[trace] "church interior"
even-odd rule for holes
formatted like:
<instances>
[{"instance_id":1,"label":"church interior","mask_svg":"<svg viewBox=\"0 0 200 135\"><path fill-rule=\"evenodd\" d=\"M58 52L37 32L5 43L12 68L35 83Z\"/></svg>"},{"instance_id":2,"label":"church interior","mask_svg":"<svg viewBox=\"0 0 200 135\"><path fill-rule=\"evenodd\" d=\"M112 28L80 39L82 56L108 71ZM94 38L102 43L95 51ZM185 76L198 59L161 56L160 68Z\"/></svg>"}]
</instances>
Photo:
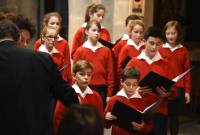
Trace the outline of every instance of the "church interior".
<instances>
[{"instance_id":1,"label":"church interior","mask_svg":"<svg viewBox=\"0 0 200 135\"><path fill-rule=\"evenodd\" d=\"M158 27L163 28L166 22L170 20L175 19L179 21L183 29L183 34L184 44L189 51L192 70L191 71L191 103L185 106L183 116L181 116L181 124L180 135L195 135L199 134L200 130L200 66L200 37L198 33L200 32L200 19L198 19L200 8L198 7L197 0L24 0L1 0L0 9L7 8L13 9L15 13L22 14L32 19L36 27L36 34L29 46L31 49L36 39L38 39L40 35L42 24L42 19L44 15L49 12L56 11L60 13L63 19L62 26L61 35L65 37L69 41L69 45L71 44L73 36L78 27L84 22L84 15L86 7L93 2L99 2L105 5L106 9L106 14L103 23L109 30L111 34L112 43L116 41L124 30L124 21L128 14L136 14L142 18L144 22L146 28L153 25ZM138 5L137 6L137 2L143 2Z\"/></svg>"}]
</instances>

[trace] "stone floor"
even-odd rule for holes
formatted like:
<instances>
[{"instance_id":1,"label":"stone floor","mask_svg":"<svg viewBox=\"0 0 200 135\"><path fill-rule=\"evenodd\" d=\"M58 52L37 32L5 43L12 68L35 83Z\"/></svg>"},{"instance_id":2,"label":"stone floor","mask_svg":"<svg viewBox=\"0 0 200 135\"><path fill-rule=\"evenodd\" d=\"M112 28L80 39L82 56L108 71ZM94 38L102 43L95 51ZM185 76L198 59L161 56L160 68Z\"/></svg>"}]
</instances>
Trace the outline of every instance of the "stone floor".
<instances>
[{"instance_id":1,"label":"stone floor","mask_svg":"<svg viewBox=\"0 0 200 135\"><path fill-rule=\"evenodd\" d=\"M200 135L200 122L198 117L197 119L197 117L193 115L194 116L187 117L183 117L181 122L179 135Z\"/></svg>"}]
</instances>

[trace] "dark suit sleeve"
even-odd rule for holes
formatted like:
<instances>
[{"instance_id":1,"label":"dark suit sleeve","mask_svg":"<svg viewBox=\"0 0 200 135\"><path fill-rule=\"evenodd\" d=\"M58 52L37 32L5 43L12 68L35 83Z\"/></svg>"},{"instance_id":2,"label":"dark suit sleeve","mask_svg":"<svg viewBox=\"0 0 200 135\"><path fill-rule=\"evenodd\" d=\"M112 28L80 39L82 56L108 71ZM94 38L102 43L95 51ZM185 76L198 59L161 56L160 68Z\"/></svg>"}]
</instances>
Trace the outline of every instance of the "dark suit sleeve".
<instances>
[{"instance_id":1,"label":"dark suit sleeve","mask_svg":"<svg viewBox=\"0 0 200 135\"><path fill-rule=\"evenodd\" d=\"M62 78L59 71L58 70L56 66L51 59L52 63L51 74L50 78L51 77L50 81L52 83L50 84L51 86L51 91L53 92L53 96L57 99L61 101L62 103L68 107L69 106L72 104L79 103L77 95L74 90L69 84L69 83L63 80L62 79Z\"/></svg>"}]
</instances>

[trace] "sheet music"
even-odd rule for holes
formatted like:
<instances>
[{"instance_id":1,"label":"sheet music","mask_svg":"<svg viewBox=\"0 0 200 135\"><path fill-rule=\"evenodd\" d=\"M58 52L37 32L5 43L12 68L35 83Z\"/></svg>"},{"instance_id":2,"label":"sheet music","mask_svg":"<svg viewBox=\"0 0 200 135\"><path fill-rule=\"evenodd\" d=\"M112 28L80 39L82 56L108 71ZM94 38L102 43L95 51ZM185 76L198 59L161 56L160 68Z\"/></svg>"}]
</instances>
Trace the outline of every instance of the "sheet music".
<instances>
[{"instance_id":1,"label":"sheet music","mask_svg":"<svg viewBox=\"0 0 200 135\"><path fill-rule=\"evenodd\" d=\"M156 104L156 102L146 108L144 110L142 113L143 113Z\"/></svg>"},{"instance_id":2,"label":"sheet music","mask_svg":"<svg viewBox=\"0 0 200 135\"><path fill-rule=\"evenodd\" d=\"M173 79L172 81L177 82L190 71L192 68L191 68L187 70Z\"/></svg>"}]
</instances>

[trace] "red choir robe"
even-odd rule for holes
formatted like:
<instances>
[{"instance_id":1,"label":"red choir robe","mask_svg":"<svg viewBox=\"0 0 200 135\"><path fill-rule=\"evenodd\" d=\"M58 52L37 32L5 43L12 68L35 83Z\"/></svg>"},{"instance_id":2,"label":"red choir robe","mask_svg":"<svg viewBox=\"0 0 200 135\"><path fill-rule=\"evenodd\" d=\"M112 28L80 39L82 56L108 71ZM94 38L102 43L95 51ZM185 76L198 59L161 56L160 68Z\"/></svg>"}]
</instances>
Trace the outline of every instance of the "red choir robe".
<instances>
[{"instance_id":1,"label":"red choir robe","mask_svg":"<svg viewBox=\"0 0 200 135\"><path fill-rule=\"evenodd\" d=\"M71 83L72 83L71 67L70 56L70 52L68 42L66 40L59 36L59 38L57 42L56 42L54 46L56 50L56 52L52 53L51 54L53 60L60 70L63 70L61 71L62 75L62 78L67 81ZM38 39L34 45L33 48L34 50L39 51L40 46L42 45L41 40L42 39Z\"/></svg>"},{"instance_id":2,"label":"red choir robe","mask_svg":"<svg viewBox=\"0 0 200 135\"><path fill-rule=\"evenodd\" d=\"M107 102L107 106L106 106L104 114L105 114L112 111L112 107L113 108L115 103L117 100L129 106L138 110L142 111L147 107L158 100L158 98L155 94L151 93L146 94L142 96L137 92L130 97L128 98L124 90L125 89L121 89L115 96L111 97L109 101ZM119 127L119 126L112 124L112 122L108 120L105 120L105 124L106 128L110 128L112 125L112 129L111 134L114 135L144 135L151 131L152 127L152 120L150 119L147 120L143 122L145 122L144 127L141 131L131 133L122 128Z\"/></svg>"},{"instance_id":3,"label":"red choir robe","mask_svg":"<svg viewBox=\"0 0 200 135\"><path fill-rule=\"evenodd\" d=\"M122 63L123 63L127 56L132 57L130 58L138 56L144 48L146 46L142 45L139 44L138 46L132 39L129 39L126 44L121 50L119 54L118 61L118 66L121 67Z\"/></svg>"},{"instance_id":4,"label":"red choir robe","mask_svg":"<svg viewBox=\"0 0 200 135\"><path fill-rule=\"evenodd\" d=\"M82 104L89 104L95 106L103 118L103 104L101 96L95 91L90 89L88 86L84 92L82 92L77 84L75 84L73 85L72 86L77 94L79 99L79 102ZM59 126L62 119L63 119L64 115L67 110L67 108L59 101L57 101L54 113L53 123L54 125L54 130L56 134L58 130L58 128Z\"/></svg>"},{"instance_id":5,"label":"red choir robe","mask_svg":"<svg viewBox=\"0 0 200 135\"><path fill-rule=\"evenodd\" d=\"M168 65L168 61L162 58L159 52L157 52L153 59L149 59L148 55L147 57L144 51L142 51L140 55L136 57L132 58L132 60L128 63L126 67L132 67L130 66L137 68L140 72L140 78L142 79L151 71L155 72L161 75L162 76L166 77L170 79L172 79L173 71L169 64ZM157 111L159 113L166 115L168 114L168 109L167 104L168 100L166 97L162 102ZM172 98L174 98L178 95L177 94L174 87L172 89Z\"/></svg>"},{"instance_id":6,"label":"red choir robe","mask_svg":"<svg viewBox=\"0 0 200 135\"><path fill-rule=\"evenodd\" d=\"M78 47L82 46L86 39L85 30L85 26L86 28L87 23L84 23L76 32L73 38L72 45L72 51L71 56L73 60L74 56L73 56L78 48ZM102 26L100 33L100 38L101 38L107 41L111 41L110 34L107 28L103 27Z\"/></svg>"},{"instance_id":7,"label":"red choir robe","mask_svg":"<svg viewBox=\"0 0 200 135\"><path fill-rule=\"evenodd\" d=\"M164 44L159 47L159 51L163 58L166 58L169 62L171 66L173 66L174 73L173 78L174 78L185 71L189 69L190 69L190 64L189 53L187 49L182 45L180 44L173 48L167 43ZM191 89L191 79L190 74L186 74L183 78L176 83L177 88L178 87L181 87L185 89L187 93L191 94L190 93Z\"/></svg>"},{"instance_id":8,"label":"red choir robe","mask_svg":"<svg viewBox=\"0 0 200 135\"><path fill-rule=\"evenodd\" d=\"M115 57L116 60L118 60L118 56L121 50L125 45L126 44L128 39L129 39L129 36L126 34L125 34L118 40L120 41L116 41L115 45L112 50L113 50Z\"/></svg>"},{"instance_id":9,"label":"red choir robe","mask_svg":"<svg viewBox=\"0 0 200 135\"><path fill-rule=\"evenodd\" d=\"M86 60L92 64L94 69L93 72L91 80L89 85L98 85L100 86L105 85L108 87L107 90L107 96L110 97L113 95L114 79L114 71L112 54L109 48L105 47L101 44L100 45L99 41L94 49L89 41L87 41L82 45L84 46L79 47L74 55L74 62L76 62L78 60Z\"/></svg>"}]
</instances>

